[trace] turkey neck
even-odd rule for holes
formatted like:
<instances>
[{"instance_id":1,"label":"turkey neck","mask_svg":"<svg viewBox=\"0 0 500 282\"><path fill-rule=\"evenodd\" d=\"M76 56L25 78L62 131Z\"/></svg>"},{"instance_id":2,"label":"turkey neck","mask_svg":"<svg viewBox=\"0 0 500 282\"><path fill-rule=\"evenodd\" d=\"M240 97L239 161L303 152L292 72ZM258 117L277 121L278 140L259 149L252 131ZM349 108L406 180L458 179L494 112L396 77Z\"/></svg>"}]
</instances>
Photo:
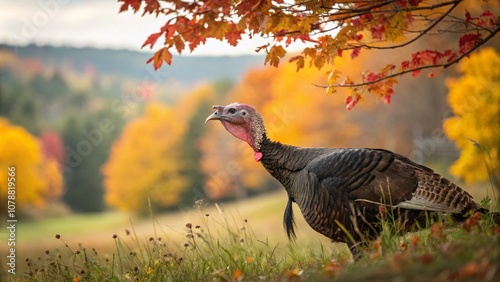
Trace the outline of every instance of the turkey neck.
<instances>
[{"instance_id":1,"label":"turkey neck","mask_svg":"<svg viewBox=\"0 0 500 282\"><path fill-rule=\"evenodd\" d=\"M310 161L319 155L324 151L324 149L302 148L284 144L271 140L264 134L263 138L260 144L260 151L262 154L262 158L260 161L266 170L283 185L287 192L293 197L295 193L292 190L292 183L295 179L297 173L303 169Z\"/></svg>"}]
</instances>

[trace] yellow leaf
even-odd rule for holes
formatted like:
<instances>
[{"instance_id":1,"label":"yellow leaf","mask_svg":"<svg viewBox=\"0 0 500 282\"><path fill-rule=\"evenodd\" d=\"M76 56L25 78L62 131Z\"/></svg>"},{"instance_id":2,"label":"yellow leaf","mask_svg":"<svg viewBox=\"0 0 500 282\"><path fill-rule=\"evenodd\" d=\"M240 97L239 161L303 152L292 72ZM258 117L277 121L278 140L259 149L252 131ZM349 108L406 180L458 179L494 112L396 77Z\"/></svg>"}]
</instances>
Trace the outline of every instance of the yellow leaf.
<instances>
[{"instance_id":1,"label":"yellow leaf","mask_svg":"<svg viewBox=\"0 0 500 282\"><path fill-rule=\"evenodd\" d=\"M330 85L335 84L336 84L338 78L341 73L339 70L335 69L331 71L328 77L327 83Z\"/></svg>"},{"instance_id":2,"label":"yellow leaf","mask_svg":"<svg viewBox=\"0 0 500 282\"><path fill-rule=\"evenodd\" d=\"M328 86L326 90L326 94L329 95L336 93L336 87L331 85L332 86Z\"/></svg>"},{"instance_id":3,"label":"yellow leaf","mask_svg":"<svg viewBox=\"0 0 500 282\"><path fill-rule=\"evenodd\" d=\"M464 74L458 79L447 82L449 90L448 101L455 115L445 121L443 125L446 136L455 141L457 146L461 149L460 156L450 169L451 173L464 179L467 183L484 182L491 178L496 186L500 186L500 132L499 128L500 120L500 88L497 83L500 79L500 56L493 48L487 48L478 53L471 55L469 60L462 61L458 66Z\"/></svg>"}]
</instances>

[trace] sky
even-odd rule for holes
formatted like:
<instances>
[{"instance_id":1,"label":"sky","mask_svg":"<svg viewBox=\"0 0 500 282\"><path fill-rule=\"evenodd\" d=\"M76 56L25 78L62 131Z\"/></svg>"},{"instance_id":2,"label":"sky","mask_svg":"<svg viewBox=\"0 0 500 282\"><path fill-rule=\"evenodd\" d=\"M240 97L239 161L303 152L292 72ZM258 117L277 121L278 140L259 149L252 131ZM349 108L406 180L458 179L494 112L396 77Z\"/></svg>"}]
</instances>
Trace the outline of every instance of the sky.
<instances>
[{"instance_id":1,"label":"sky","mask_svg":"<svg viewBox=\"0 0 500 282\"><path fill-rule=\"evenodd\" d=\"M158 32L166 20L149 15L134 14L130 12L118 13L120 5L116 0L0 0L0 43L12 45L25 45L33 43L43 45L86 47L125 49L140 51L143 43L151 33ZM267 43L265 39L257 38L243 40L238 47L233 47L228 44L214 40L199 48L192 53L195 55L230 55L255 54L255 48ZM149 47L141 50L148 51ZM154 47L159 50L160 45Z\"/></svg>"}]
</instances>

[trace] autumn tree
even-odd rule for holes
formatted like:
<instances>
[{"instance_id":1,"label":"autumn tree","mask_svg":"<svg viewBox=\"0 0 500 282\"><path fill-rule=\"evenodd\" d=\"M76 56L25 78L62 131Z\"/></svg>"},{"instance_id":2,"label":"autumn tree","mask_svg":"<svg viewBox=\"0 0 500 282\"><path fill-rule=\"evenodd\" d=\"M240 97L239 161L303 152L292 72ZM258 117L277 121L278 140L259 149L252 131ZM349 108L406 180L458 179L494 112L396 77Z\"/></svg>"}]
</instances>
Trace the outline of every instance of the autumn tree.
<instances>
[{"instance_id":1,"label":"autumn tree","mask_svg":"<svg viewBox=\"0 0 500 282\"><path fill-rule=\"evenodd\" d=\"M47 191L46 195L47 201L55 202L59 200L63 194L64 190L63 188L62 167L65 155L64 146L61 136L54 132L50 131L44 131L39 139L44 164L43 169L45 177L44 181L47 186Z\"/></svg>"},{"instance_id":2,"label":"autumn tree","mask_svg":"<svg viewBox=\"0 0 500 282\"><path fill-rule=\"evenodd\" d=\"M23 128L19 126L13 125L5 119L0 118L0 167L7 169L9 167L15 167L16 176L15 181L16 211L20 213L27 207L40 207L44 205L49 198L53 198L53 192L50 188L61 189L61 174L57 166L52 163L44 162L42 151L38 140ZM0 217L6 216L7 208L6 201L8 193L7 184L7 173L0 174L0 195L4 204L0 205Z\"/></svg>"},{"instance_id":3,"label":"autumn tree","mask_svg":"<svg viewBox=\"0 0 500 282\"><path fill-rule=\"evenodd\" d=\"M261 36L269 41L266 45L256 47L256 52L266 52L265 62L276 67L292 47L300 46L302 51L288 60L296 64L297 71L308 64L320 69L328 67L330 74L326 85L328 93L334 93L340 87L348 87L352 90L345 102L349 109L367 92L389 103L399 76L408 73L417 76L422 69L446 68L458 62L494 37L500 29L497 1L453 0L431 1L412 0L310 1L254 0L250 1L196 1L120 0L120 12L130 10L167 18L165 24L145 40L143 47L154 47L159 40L161 46L150 60L156 69L164 63L171 64L174 50L181 53L187 50L192 51L210 39L224 41L233 46L238 45L243 37ZM387 50L400 49L431 36L459 35L446 42L446 46L426 46L408 55L407 59L397 62L388 61L385 65L377 70L366 70L356 78L344 76L334 62L337 57L346 56L354 59L364 50ZM471 11L470 6L480 7Z\"/></svg>"},{"instance_id":4,"label":"autumn tree","mask_svg":"<svg viewBox=\"0 0 500 282\"><path fill-rule=\"evenodd\" d=\"M445 131L449 138L455 141L457 145L461 150L459 159L451 166L451 173L462 178L468 183L487 181L491 179L496 187L500 187L500 84L500 55L491 48L487 48L476 54L471 55L470 60L461 62L459 68L463 74L461 78L448 81L449 93L448 99L455 116L446 120L444 124Z\"/></svg>"},{"instance_id":5,"label":"autumn tree","mask_svg":"<svg viewBox=\"0 0 500 282\"><path fill-rule=\"evenodd\" d=\"M171 207L180 201L186 186L186 179L181 175L181 171L186 166L181 156L180 143L186 130L186 124L179 119L176 112L171 108L159 104L151 103L147 107L143 116L127 124L118 140L114 142L109 160L102 169L104 175L105 199L108 205L125 211L140 212L148 212L150 201L152 210L158 210Z\"/></svg>"}]
</instances>

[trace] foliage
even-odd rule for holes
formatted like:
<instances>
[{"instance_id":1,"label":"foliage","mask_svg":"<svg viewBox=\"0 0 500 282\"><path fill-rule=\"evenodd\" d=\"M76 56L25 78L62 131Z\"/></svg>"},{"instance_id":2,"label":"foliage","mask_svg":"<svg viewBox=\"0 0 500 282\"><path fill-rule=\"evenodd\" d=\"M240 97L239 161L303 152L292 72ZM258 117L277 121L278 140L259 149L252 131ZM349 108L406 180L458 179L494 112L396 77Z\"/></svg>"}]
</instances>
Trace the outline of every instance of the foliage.
<instances>
[{"instance_id":1,"label":"foliage","mask_svg":"<svg viewBox=\"0 0 500 282\"><path fill-rule=\"evenodd\" d=\"M118 140L116 140L112 148L110 158L102 170L105 177L104 183L106 190L105 199L109 205L125 211L144 212L149 211L148 198L153 210L173 206L179 202L186 187L186 179L179 173L185 166L179 147L186 129L186 124L179 119L176 112L172 109L159 104L151 103L147 107L143 116L127 124Z\"/></svg>"},{"instance_id":2,"label":"foliage","mask_svg":"<svg viewBox=\"0 0 500 282\"><path fill-rule=\"evenodd\" d=\"M163 63L172 64L172 49L180 53L188 49L192 51L209 39L224 41L235 47L244 36L259 36L268 39L268 44L256 48L256 51L266 51L265 62L276 67L292 45L299 45L302 50L300 54L293 57L289 60L295 62L297 70L302 69L307 64L320 69L328 65L334 68L329 76L327 93L333 93L337 87L350 87L354 93L346 104L348 108L352 101L358 101L365 92L371 93L389 103L399 75L409 73L415 76L419 74L421 70L431 68L445 68L459 61L494 37L500 29L500 22L493 3L482 4L459 0L428 2L416 0L366 1L259 1L204 1L188 2L176 0L169 1L147 0L119 0L121 3L120 12L130 10L152 15L166 17L166 22L159 31L150 35L143 45L153 48L159 39L163 46L149 59L157 70ZM334 63L336 57L349 56L353 59L359 56L361 50L373 49L384 50L401 48L435 34L446 35L454 34L454 39L444 47L426 47L411 54L410 58L397 62L388 63L377 71L365 71L357 83L347 75L341 82L339 69ZM467 9L470 5L481 7L477 13L472 13Z\"/></svg>"},{"instance_id":3,"label":"foliage","mask_svg":"<svg viewBox=\"0 0 500 282\"><path fill-rule=\"evenodd\" d=\"M38 140L21 127L10 124L6 119L0 118L0 167L4 168L6 172L1 174L0 179L0 185L1 197L5 202L1 206L1 215L5 217L7 209L7 198L8 194L7 183L7 168L11 167L15 167L15 192L16 212L22 213L23 208L30 206L42 206L49 200L55 200L62 194L62 186L61 173L57 164L53 159L44 159Z\"/></svg>"},{"instance_id":4,"label":"foliage","mask_svg":"<svg viewBox=\"0 0 500 282\"><path fill-rule=\"evenodd\" d=\"M61 171L61 166L64 161L65 154L63 142L61 137L57 133L49 131L44 131L40 137L40 144L45 164L43 169L45 172L46 177L45 182L47 185L47 191L50 196L49 197L51 201L55 201L59 200L63 194L64 183L63 178Z\"/></svg>"},{"instance_id":5,"label":"foliage","mask_svg":"<svg viewBox=\"0 0 500 282\"><path fill-rule=\"evenodd\" d=\"M498 129L500 122L500 55L491 48L487 48L476 54L471 55L470 60L461 62L459 69L464 74L460 78L448 81L449 93L448 99L455 116L446 120L444 124L445 131L449 138L455 141L457 146L461 149L460 157L450 169L453 174L462 178L468 183L487 181L491 177L495 186L500 188L500 133Z\"/></svg>"}]
</instances>

